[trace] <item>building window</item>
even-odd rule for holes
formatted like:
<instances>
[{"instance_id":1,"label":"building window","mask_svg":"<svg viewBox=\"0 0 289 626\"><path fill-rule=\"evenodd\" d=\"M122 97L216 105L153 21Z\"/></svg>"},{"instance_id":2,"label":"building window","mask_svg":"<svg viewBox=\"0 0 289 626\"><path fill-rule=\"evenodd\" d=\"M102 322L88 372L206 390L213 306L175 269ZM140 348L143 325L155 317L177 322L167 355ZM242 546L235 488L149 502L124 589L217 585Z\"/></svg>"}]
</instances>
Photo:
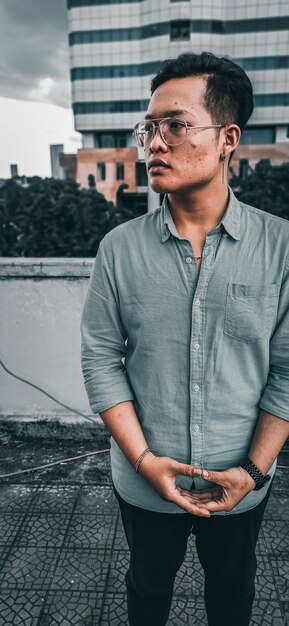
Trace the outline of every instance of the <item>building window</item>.
<instances>
[{"instance_id":1,"label":"building window","mask_svg":"<svg viewBox=\"0 0 289 626\"><path fill-rule=\"evenodd\" d=\"M190 20L180 20L176 21L171 21L170 24L170 40L173 41L181 41L190 40Z\"/></svg>"},{"instance_id":2,"label":"building window","mask_svg":"<svg viewBox=\"0 0 289 626\"><path fill-rule=\"evenodd\" d=\"M136 174L137 186L144 187L148 186L148 181L146 165L144 161L139 161L137 162L136 163Z\"/></svg>"},{"instance_id":3,"label":"building window","mask_svg":"<svg viewBox=\"0 0 289 626\"><path fill-rule=\"evenodd\" d=\"M118 148L126 147L126 134L124 133L117 133L119 134L115 134L115 139L117 149Z\"/></svg>"},{"instance_id":4,"label":"building window","mask_svg":"<svg viewBox=\"0 0 289 626\"><path fill-rule=\"evenodd\" d=\"M192 19L192 30L196 33L209 32L216 33L233 34L253 32L284 31L288 30L289 26L289 16L281 16L273 17L270 16L266 18L256 18L241 20L234 19L228 20ZM169 22L161 22L139 27L135 27L108 29L103 29L84 31L73 31L69 33L69 46L81 44L116 41L134 40L165 35L169 32ZM181 20L184 22L190 20ZM178 0L170 0L177 2ZM174 24L179 22L172 22Z\"/></svg>"},{"instance_id":5,"label":"building window","mask_svg":"<svg viewBox=\"0 0 289 626\"><path fill-rule=\"evenodd\" d=\"M240 144L252 145L271 144L275 143L275 135L273 127L262 127L258 128L248 127L243 132L241 138Z\"/></svg>"},{"instance_id":6,"label":"building window","mask_svg":"<svg viewBox=\"0 0 289 626\"><path fill-rule=\"evenodd\" d=\"M124 163L118 162L120 163L116 163L116 179L119 180L124 180Z\"/></svg>"},{"instance_id":7,"label":"building window","mask_svg":"<svg viewBox=\"0 0 289 626\"><path fill-rule=\"evenodd\" d=\"M96 6L100 5L119 4L123 3L140 2L145 1L143 0L67 0L67 8L69 9L81 7Z\"/></svg>"},{"instance_id":8,"label":"building window","mask_svg":"<svg viewBox=\"0 0 289 626\"><path fill-rule=\"evenodd\" d=\"M101 162L99 163L97 163L97 177L98 181L104 181L106 177L106 164Z\"/></svg>"},{"instance_id":9,"label":"building window","mask_svg":"<svg viewBox=\"0 0 289 626\"><path fill-rule=\"evenodd\" d=\"M100 148L114 148L115 146L114 135L111 133L99 133L98 138L98 144Z\"/></svg>"},{"instance_id":10,"label":"building window","mask_svg":"<svg viewBox=\"0 0 289 626\"><path fill-rule=\"evenodd\" d=\"M126 135L125 131L117 131L115 132L103 132L95 133L94 137L94 141L95 147L104 148L119 148L126 147Z\"/></svg>"},{"instance_id":11,"label":"building window","mask_svg":"<svg viewBox=\"0 0 289 626\"><path fill-rule=\"evenodd\" d=\"M289 93L276 93L274 94L258 94L254 96L254 100L255 106L261 107L282 106L289 106Z\"/></svg>"}]
</instances>

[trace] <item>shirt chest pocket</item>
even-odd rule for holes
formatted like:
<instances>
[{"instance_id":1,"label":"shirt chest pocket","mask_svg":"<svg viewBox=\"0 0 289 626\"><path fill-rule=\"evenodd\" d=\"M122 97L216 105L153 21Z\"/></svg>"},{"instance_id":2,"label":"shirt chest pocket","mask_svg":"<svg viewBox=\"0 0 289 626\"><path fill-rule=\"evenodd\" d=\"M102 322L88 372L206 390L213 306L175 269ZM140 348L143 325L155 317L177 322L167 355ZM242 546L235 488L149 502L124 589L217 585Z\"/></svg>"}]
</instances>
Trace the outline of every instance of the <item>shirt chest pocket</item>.
<instances>
[{"instance_id":1,"label":"shirt chest pocket","mask_svg":"<svg viewBox=\"0 0 289 626\"><path fill-rule=\"evenodd\" d=\"M232 283L228 283L228 285L225 308L224 327L224 333L239 340L249 343L260 339L273 330L277 312L279 290L280 286L278 284L252 285L247 285Z\"/></svg>"}]
</instances>

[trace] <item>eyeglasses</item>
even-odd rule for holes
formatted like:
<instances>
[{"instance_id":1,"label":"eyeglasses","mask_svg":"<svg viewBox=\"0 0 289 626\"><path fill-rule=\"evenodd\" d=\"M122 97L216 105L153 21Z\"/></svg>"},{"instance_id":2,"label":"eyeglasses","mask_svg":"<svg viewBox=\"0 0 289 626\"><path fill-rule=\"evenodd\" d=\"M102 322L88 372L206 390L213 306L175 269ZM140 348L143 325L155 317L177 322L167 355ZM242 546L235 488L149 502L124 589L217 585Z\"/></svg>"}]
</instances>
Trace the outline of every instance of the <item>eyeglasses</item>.
<instances>
[{"instance_id":1,"label":"eyeglasses","mask_svg":"<svg viewBox=\"0 0 289 626\"><path fill-rule=\"evenodd\" d=\"M137 143L144 148L149 147L156 133L158 128L162 139L167 145L172 146L180 145L185 142L188 130L195 130L211 128L219 128L226 127L228 124L220 124L204 126L191 126L183 119L172 117L165 118L157 118L153 120L148 120L137 124L134 129L133 134ZM158 126L154 123L158 121Z\"/></svg>"}]
</instances>

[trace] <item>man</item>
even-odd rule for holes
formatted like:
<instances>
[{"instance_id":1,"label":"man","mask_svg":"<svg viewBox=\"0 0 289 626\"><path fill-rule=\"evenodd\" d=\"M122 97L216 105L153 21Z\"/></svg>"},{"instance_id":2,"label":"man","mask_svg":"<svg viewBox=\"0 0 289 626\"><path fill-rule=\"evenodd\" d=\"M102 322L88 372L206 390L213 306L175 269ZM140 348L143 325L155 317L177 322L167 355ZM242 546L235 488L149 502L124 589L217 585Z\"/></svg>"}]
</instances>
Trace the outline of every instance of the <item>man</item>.
<instances>
[{"instance_id":1,"label":"man","mask_svg":"<svg viewBox=\"0 0 289 626\"><path fill-rule=\"evenodd\" d=\"M228 164L253 109L252 86L244 71L230 60L206 53L182 55L164 62L152 83L152 93L145 121L135 127L135 137L144 148L150 186L165 195L162 207L113 229L100 243L92 273L82 317L82 363L85 383L92 411L99 412L111 435L112 477L132 558L126 578L129 622L131 626L164 626L168 619L176 573L184 560L189 534L194 533L198 555L205 574L205 603L209 626L248 626L251 614L256 568L255 548L276 465L276 458L289 433L289 222L237 201L227 182Z\"/></svg>"}]
</instances>

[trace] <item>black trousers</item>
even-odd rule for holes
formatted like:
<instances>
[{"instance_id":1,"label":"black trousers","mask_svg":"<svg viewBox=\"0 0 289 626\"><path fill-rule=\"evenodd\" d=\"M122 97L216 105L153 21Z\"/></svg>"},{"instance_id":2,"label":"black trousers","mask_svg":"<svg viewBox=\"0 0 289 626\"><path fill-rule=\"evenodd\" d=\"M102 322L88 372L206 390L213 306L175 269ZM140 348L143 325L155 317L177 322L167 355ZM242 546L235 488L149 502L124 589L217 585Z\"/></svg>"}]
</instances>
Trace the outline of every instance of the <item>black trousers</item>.
<instances>
[{"instance_id":1,"label":"black trousers","mask_svg":"<svg viewBox=\"0 0 289 626\"><path fill-rule=\"evenodd\" d=\"M184 561L188 538L191 533L195 535L197 553L205 575L205 605L209 626L249 626L255 591L254 581L257 567L255 549L261 524L271 487L260 504L247 512L221 516L213 515L209 518L203 518L186 513L180 514L157 513L134 506L124 501L113 486L115 494L118 500L124 529L130 552L130 564L125 576L127 592L128 616L130 626L165 626L170 610L176 573Z\"/></svg>"}]
</instances>

